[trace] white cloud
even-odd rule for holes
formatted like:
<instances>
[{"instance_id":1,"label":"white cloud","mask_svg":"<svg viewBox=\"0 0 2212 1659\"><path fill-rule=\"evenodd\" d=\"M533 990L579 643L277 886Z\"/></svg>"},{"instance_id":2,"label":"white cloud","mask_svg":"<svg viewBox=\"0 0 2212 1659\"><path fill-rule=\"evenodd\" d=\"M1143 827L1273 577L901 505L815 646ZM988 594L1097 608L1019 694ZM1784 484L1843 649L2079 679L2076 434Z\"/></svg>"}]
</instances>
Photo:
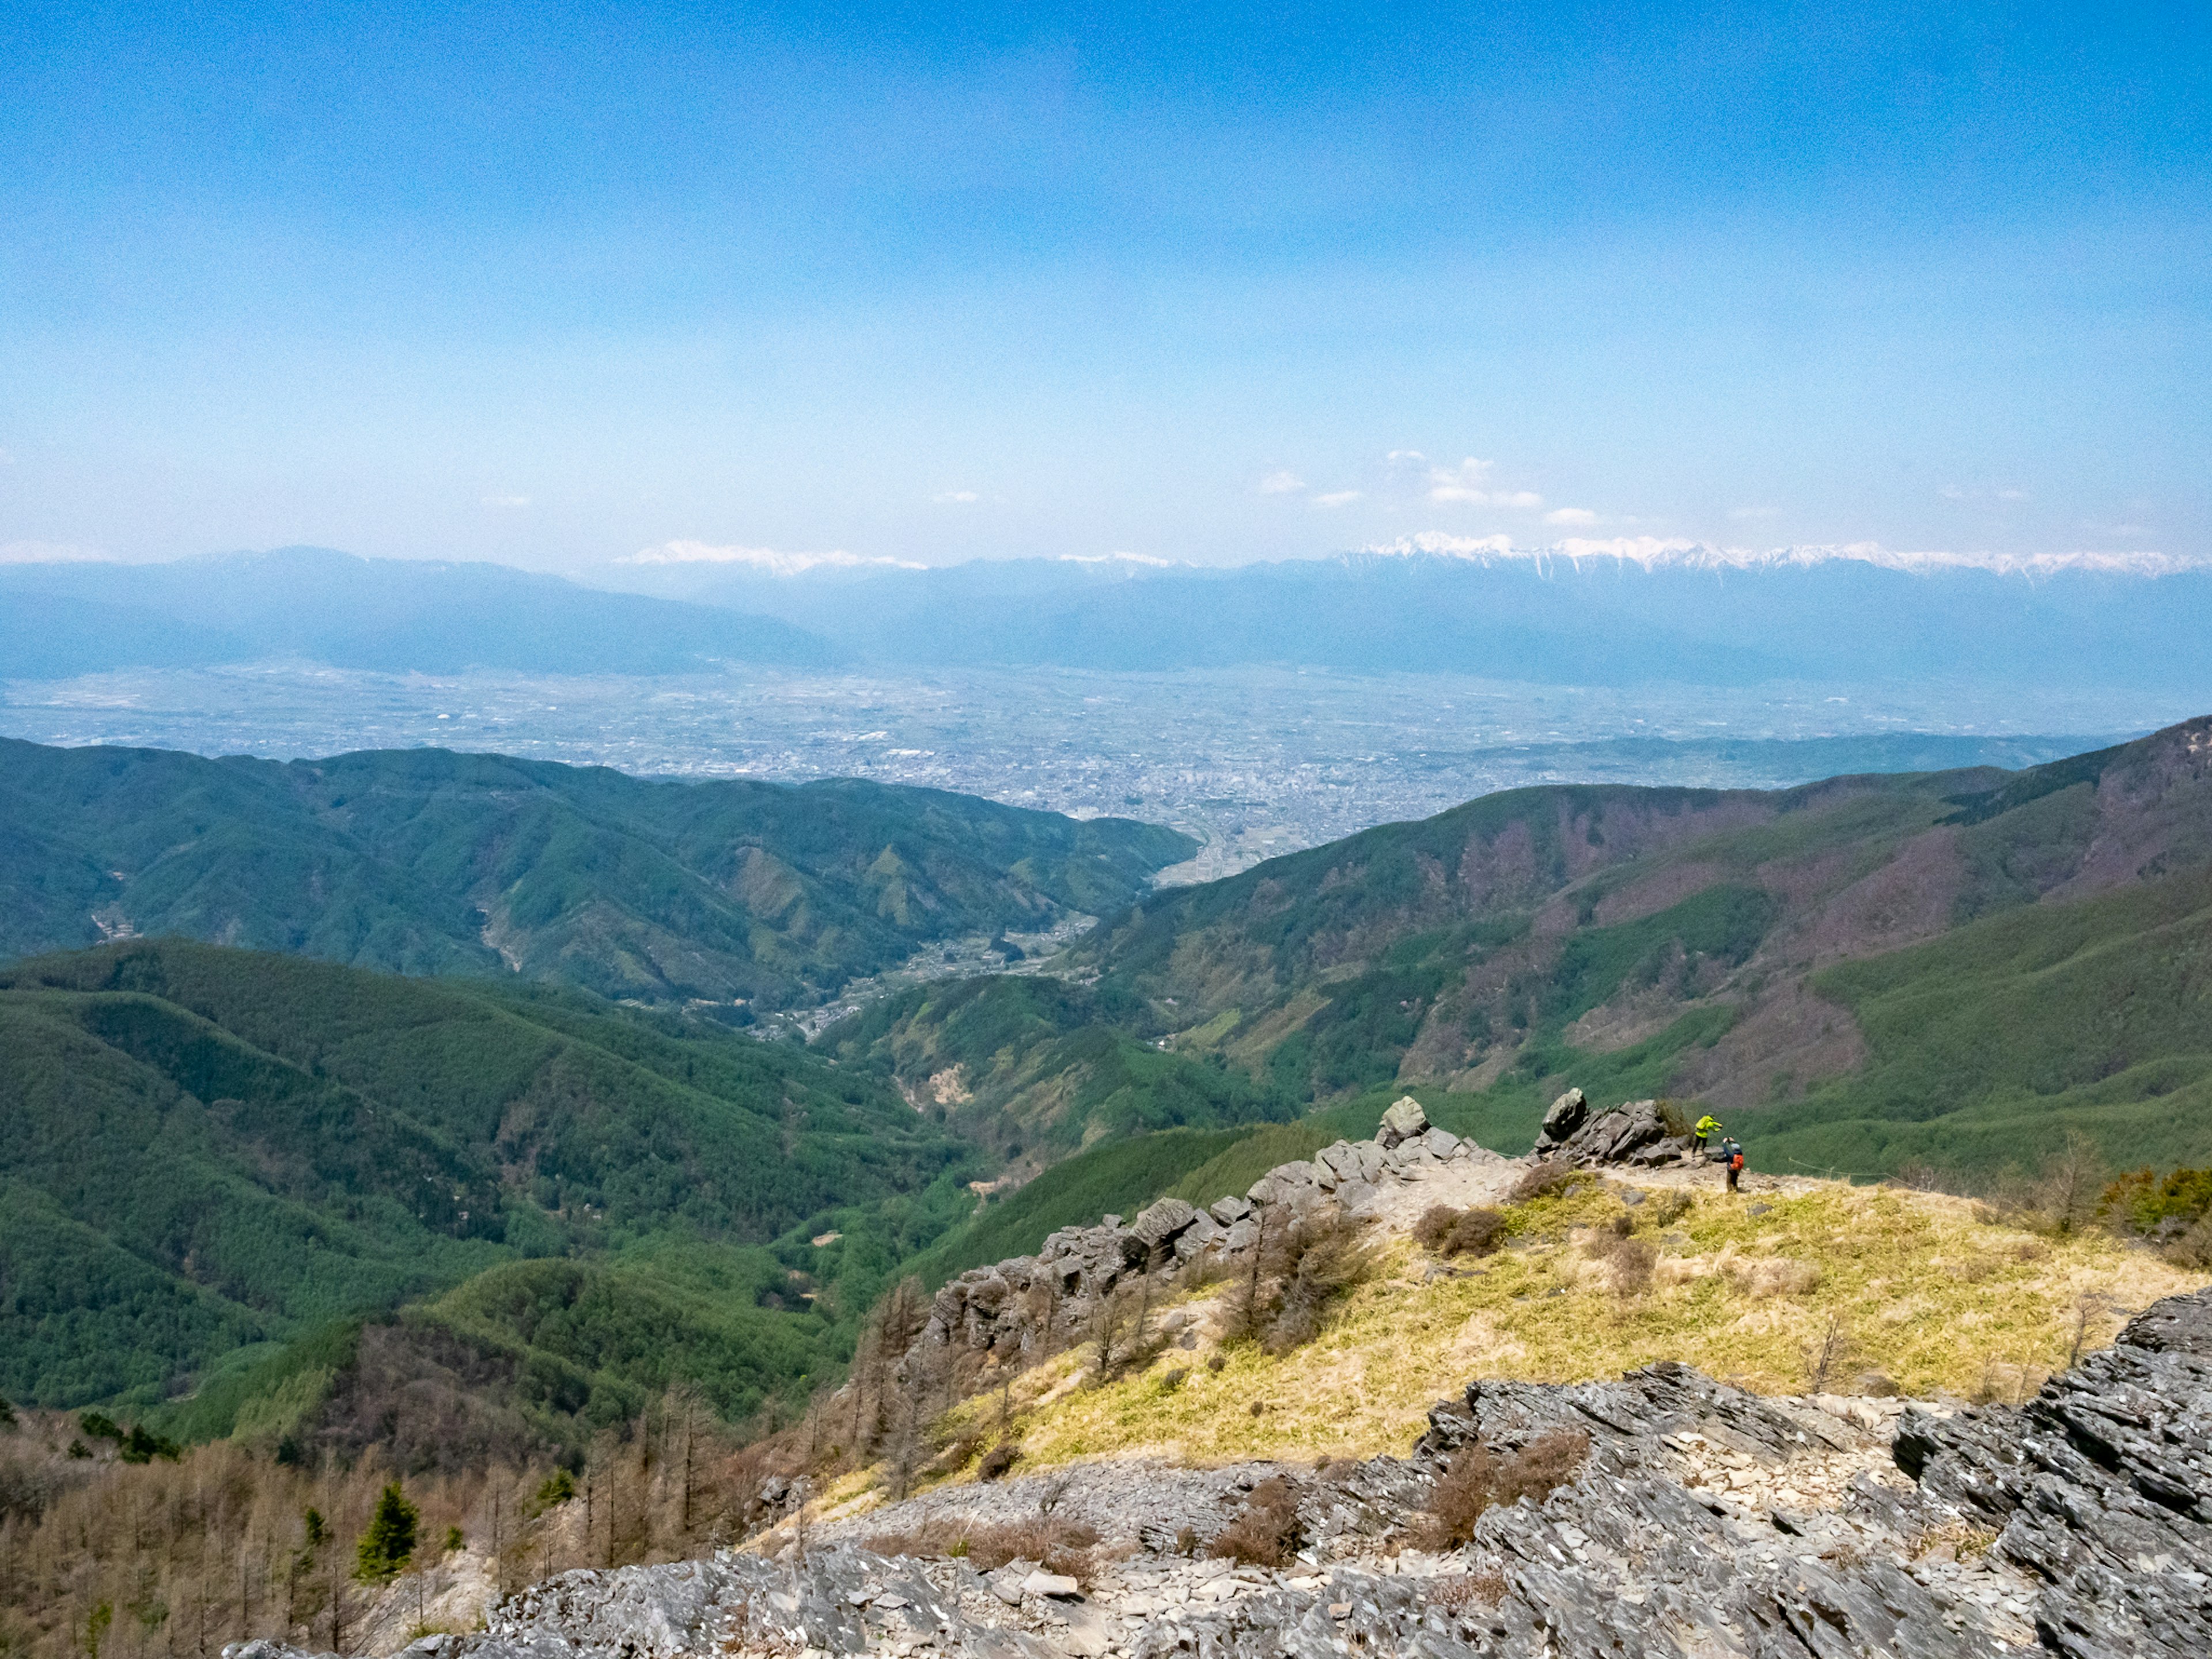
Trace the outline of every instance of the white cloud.
<instances>
[{"instance_id":1,"label":"white cloud","mask_svg":"<svg viewBox=\"0 0 2212 1659\"><path fill-rule=\"evenodd\" d=\"M923 564L883 556L863 556L842 550L787 553L763 548L713 545L691 540L673 540L614 561L625 565L719 564L739 565L775 576L791 576L815 568L853 568L869 567L923 569Z\"/></svg>"},{"instance_id":2,"label":"white cloud","mask_svg":"<svg viewBox=\"0 0 2212 1659\"><path fill-rule=\"evenodd\" d=\"M1312 499L1314 504L1318 507L1332 508L1346 505L1363 498L1364 492L1353 489L1316 495Z\"/></svg>"},{"instance_id":3,"label":"white cloud","mask_svg":"<svg viewBox=\"0 0 2212 1659\"><path fill-rule=\"evenodd\" d=\"M1996 493L1997 499L2009 501L2028 499L2028 491L2015 488L1999 489Z\"/></svg>"},{"instance_id":4,"label":"white cloud","mask_svg":"<svg viewBox=\"0 0 2212 1659\"><path fill-rule=\"evenodd\" d=\"M72 544L24 540L0 544L0 564L44 563L71 563L109 561L110 556L96 550Z\"/></svg>"},{"instance_id":5,"label":"white cloud","mask_svg":"<svg viewBox=\"0 0 2212 1659\"><path fill-rule=\"evenodd\" d=\"M1580 507L1563 507L1547 513L1544 516L1544 522L1562 526L1593 525L1596 522L1598 515L1592 510Z\"/></svg>"},{"instance_id":6,"label":"white cloud","mask_svg":"<svg viewBox=\"0 0 2212 1659\"><path fill-rule=\"evenodd\" d=\"M1806 568L1846 560L1915 574L1946 569L1970 569L2033 577L2075 570L2149 577L2212 568L2212 555L2192 556L2150 551L2079 550L2022 554L1984 550L1890 550L1871 541L1843 544L1802 544L1763 550L1723 546L1684 539L1647 537L1598 538L1568 538L1544 546L1518 546L1504 534L1477 538L1431 531L1366 547L1362 551L1390 556L1444 555L1486 564L1497 560L1516 560L1538 564L1607 558L1652 568L1674 568L1713 571Z\"/></svg>"},{"instance_id":7,"label":"white cloud","mask_svg":"<svg viewBox=\"0 0 2212 1659\"><path fill-rule=\"evenodd\" d=\"M1732 520L1741 521L1753 521L1774 518L1779 516L1779 509L1769 507L1757 506L1744 506L1731 510L1728 516Z\"/></svg>"},{"instance_id":8,"label":"white cloud","mask_svg":"<svg viewBox=\"0 0 2212 1659\"><path fill-rule=\"evenodd\" d=\"M1293 472L1287 471L1279 471L1262 478L1257 487L1260 493L1266 495L1291 494L1302 491L1307 487L1304 480Z\"/></svg>"},{"instance_id":9,"label":"white cloud","mask_svg":"<svg viewBox=\"0 0 2212 1659\"><path fill-rule=\"evenodd\" d=\"M532 505L532 498L525 495L493 495L482 497L482 504L487 507L507 509L526 508Z\"/></svg>"},{"instance_id":10,"label":"white cloud","mask_svg":"<svg viewBox=\"0 0 2212 1659\"><path fill-rule=\"evenodd\" d=\"M1456 467L1432 467L1429 474L1431 499L1438 501L1523 508L1533 508L1542 505L1542 496L1529 491L1497 491L1487 489L1487 478L1494 463L1468 456Z\"/></svg>"},{"instance_id":11,"label":"white cloud","mask_svg":"<svg viewBox=\"0 0 2212 1659\"><path fill-rule=\"evenodd\" d=\"M1385 460L1390 463L1407 462L1425 463L1427 459L1422 452L1411 449L1400 449L1388 452Z\"/></svg>"},{"instance_id":12,"label":"white cloud","mask_svg":"<svg viewBox=\"0 0 2212 1659\"><path fill-rule=\"evenodd\" d=\"M976 502L980 498L978 493L971 490L945 490L939 493L932 498L935 502L942 504L966 504Z\"/></svg>"}]
</instances>

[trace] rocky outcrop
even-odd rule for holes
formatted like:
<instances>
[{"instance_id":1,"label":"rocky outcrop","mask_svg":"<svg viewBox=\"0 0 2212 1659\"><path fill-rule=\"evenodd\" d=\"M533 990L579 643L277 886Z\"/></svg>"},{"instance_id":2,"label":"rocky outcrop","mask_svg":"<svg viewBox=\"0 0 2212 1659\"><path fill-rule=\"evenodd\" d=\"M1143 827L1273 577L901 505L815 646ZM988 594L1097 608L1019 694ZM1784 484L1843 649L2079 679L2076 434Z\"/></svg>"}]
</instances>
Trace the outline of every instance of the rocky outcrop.
<instances>
[{"instance_id":1,"label":"rocky outcrop","mask_svg":"<svg viewBox=\"0 0 2212 1659\"><path fill-rule=\"evenodd\" d=\"M878 1652L1039 1659L1062 1654L1325 1659L1344 1653L1607 1659L1618 1655L1820 1659L1881 1654L1925 1659L2043 1651L2080 1659L2194 1659L2212 1650L2212 1291L2160 1304L2022 1409L1753 1396L1679 1364L1656 1364L1611 1382L1560 1386L1482 1380L1437 1409L1412 1455L1307 1470L1264 1463L1203 1471L1110 1462L993 1485L945 1487L810 1541L772 1535L778 1553L563 1576L507 1599L477 1635L429 1637L410 1650L425 1659L629 1659ZM1565 1486L1481 1513L1467 1543L1440 1555L1397 1547L1458 1452L1473 1443L1507 1455L1563 1430L1587 1439L1587 1455ZM902 1527L1006 1524L1047 1510L1098 1531L1106 1545L1086 1584L1018 1559L986 1574L961 1559L922 1561L870 1553L857 1540ZM1303 1530L1296 1559L1271 1571L1185 1553L1229 1522L1257 1484L1273 1477L1295 1483ZM300 1659L294 1650L257 1643L226 1659Z\"/></svg>"},{"instance_id":2,"label":"rocky outcrop","mask_svg":"<svg viewBox=\"0 0 2212 1659\"><path fill-rule=\"evenodd\" d=\"M2212 1654L2212 1292L2162 1302L2129 1324L2115 1345L2051 1381L2024 1409L1974 1408L1944 1420L1909 1414L1896 1437L1897 1461L1926 1493L1999 1530L1990 1551L2032 1574L2040 1585L2034 1620L2045 1646L2076 1656L2142 1653Z\"/></svg>"},{"instance_id":3,"label":"rocky outcrop","mask_svg":"<svg viewBox=\"0 0 2212 1659\"><path fill-rule=\"evenodd\" d=\"M1539 1160L1562 1159L1577 1167L1613 1166L1646 1169L1680 1167L1698 1161L1691 1136L1673 1133L1656 1099L1629 1102L1601 1114L1592 1114L1582 1091L1575 1088L1559 1098L1547 1113L1533 1156Z\"/></svg>"},{"instance_id":4,"label":"rocky outcrop","mask_svg":"<svg viewBox=\"0 0 2212 1659\"><path fill-rule=\"evenodd\" d=\"M1373 1139L1338 1143L1263 1174L1242 1196L1225 1197L1202 1209L1178 1199L1161 1199L1130 1222L1109 1215L1097 1226L1062 1229L1047 1239L1035 1257L1018 1257L965 1273L937 1292L922 1339L939 1352L996 1354L1003 1362L1044 1353L1079 1339L1089 1328L1101 1300L1126 1283L1207 1261L1233 1261L1301 1218L1330 1207L1357 1216L1396 1218L1394 1198L1444 1169L1501 1168L1510 1161L1431 1123L1418 1100L1406 1095L1386 1110ZM1637 1101L1595 1113L1581 1089L1571 1089L1553 1103L1532 1158L1585 1168L1663 1169L1697 1164L1688 1137L1671 1136L1656 1100ZM1479 1182L1442 1184L1432 1201L1460 1205L1497 1200Z\"/></svg>"},{"instance_id":5,"label":"rocky outcrop","mask_svg":"<svg viewBox=\"0 0 2212 1659\"><path fill-rule=\"evenodd\" d=\"M1331 1207L1355 1214L1374 1213L1395 1188L1446 1165L1504 1163L1497 1155L1430 1124L1419 1103L1408 1095L1388 1109L1376 1139L1338 1142L1313 1156L1271 1169L1240 1196L1223 1197L1203 1210L1180 1199L1162 1198L1128 1223L1110 1215L1095 1227L1063 1229L1047 1238L1036 1256L1014 1258L964 1273L937 1292L921 1338L927 1346L968 1353L993 1352L1006 1361L1061 1347L1087 1330L1101 1300L1126 1283L1165 1275L1203 1260L1233 1261L1302 1218Z\"/></svg>"}]
</instances>

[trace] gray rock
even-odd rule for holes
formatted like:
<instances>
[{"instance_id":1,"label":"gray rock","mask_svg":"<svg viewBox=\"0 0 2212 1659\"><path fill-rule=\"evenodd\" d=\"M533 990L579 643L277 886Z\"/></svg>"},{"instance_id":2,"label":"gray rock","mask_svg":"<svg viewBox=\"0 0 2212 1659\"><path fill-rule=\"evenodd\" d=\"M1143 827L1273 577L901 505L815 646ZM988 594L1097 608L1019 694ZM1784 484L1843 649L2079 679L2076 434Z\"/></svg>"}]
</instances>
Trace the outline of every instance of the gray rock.
<instances>
[{"instance_id":1,"label":"gray rock","mask_svg":"<svg viewBox=\"0 0 2212 1659\"><path fill-rule=\"evenodd\" d=\"M1635 1101L1593 1115L1576 1090L1555 1101L1535 1151L1540 1158L1562 1158L1583 1169L1611 1165L1645 1168L1680 1164L1690 1156L1689 1138L1671 1136L1656 1100Z\"/></svg>"},{"instance_id":2,"label":"gray rock","mask_svg":"<svg viewBox=\"0 0 2212 1659\"><path fill-rule=\"evenodd\" d=\"M1209 1212L1215 1221L1225 1228L1231 1226L1250 1213L1253 1207L1249 1200L1243 1197L1231 1196L1216 1200L1210 1207Z\"/></svg>"},{"instance_id":3,"label":"gray rock","mask_svg":"<svg viewBox=\"0 0 2212 1659\"><path fill-rule=\"evenodd\" d=\"M1189 1225L1182 1230L1175 1237L1172 1249L1178 1261L1188 1261L1204 1253L1206 1249L1224 1237L1224 1231L1210 1215L1199 1212Z\"/></svg>"},{"instance_id":4,"label":"gray rock","mask_svg":"<svg viewBox=\"0 0 2212 1659\"><path fill-rule=\"evenodd\" d=\"M1081 1587L1074 1577L1048 1573L1040 1569L1029 1573L1020 1587L1024 1596L1064 1597L1079 1597Z\"/></svg>"},{"instance_id":5,"label":"gray rock","mask_svg":"<svg viewBox=\"0 0 2212 1659\"><path fill-rule=\"evenodd\" d=\"M1132 1236L1153 1252L1166 1245L1197 1218L1199 1212L1187 1201L1170 1197L1158 1200L1142 1212L1130 1229Z\"/></svg>"},{"instance_id":6,"label":"gray rock","mask_svg":"<svg viewBox=\"0 0 2212 1659\"><path fill-rule=\"evenodd\" d=\"M1554 1100L1542 1121L1541 1135L1543 1140L1553 1144L1564 1142L1581 1127L1588 1115L1588 1098L1579 1087L1572 1087Z\"/></svg>"},{"instance_id":7,"label":"gray rock","mask_svg":"<svg viewBox=\"0 0 2212 1659\"><path fill-rule=\"evenodd\" d=\"M1423 1133L1430 1126L1425 1110L1413 1097L1407 1095L1400 1097L1383 1113L1376 1137L1377 1142L1387 1150L1410 1138Z\"/></svg>"}]
</instances>

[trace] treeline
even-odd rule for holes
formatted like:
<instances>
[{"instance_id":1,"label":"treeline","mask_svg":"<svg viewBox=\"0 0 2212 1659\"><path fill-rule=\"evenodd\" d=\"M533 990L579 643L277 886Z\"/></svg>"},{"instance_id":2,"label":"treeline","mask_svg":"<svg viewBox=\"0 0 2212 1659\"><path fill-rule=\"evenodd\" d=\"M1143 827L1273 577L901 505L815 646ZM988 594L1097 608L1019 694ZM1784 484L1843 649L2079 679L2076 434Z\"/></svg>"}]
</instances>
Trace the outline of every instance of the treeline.
<instances>
[{"instance_id":1,"label":"treeline","mask_svg":"<svg viewBox=\"0 0 2212 1659\"><path fill-rule=\"evenodd\" d=\"M18 1412L0 1434L0 1655L8 1659L203 1659L231 1642L264 1637L341 1654L392 1650L420 1633L472 1628L499 1596L566 1570L692 1558L742 1537L761 1522L762 1456L739 1450L748 1434L720 1423L696 1396L675 1391L634 1420L602 1433L577 1466L500 1463L451 1474L401 1477L373 1453L354 1463L303 1467L268 1450L226 1440L134 1464L69 1414Z\"/></svg>"}]
</instances>

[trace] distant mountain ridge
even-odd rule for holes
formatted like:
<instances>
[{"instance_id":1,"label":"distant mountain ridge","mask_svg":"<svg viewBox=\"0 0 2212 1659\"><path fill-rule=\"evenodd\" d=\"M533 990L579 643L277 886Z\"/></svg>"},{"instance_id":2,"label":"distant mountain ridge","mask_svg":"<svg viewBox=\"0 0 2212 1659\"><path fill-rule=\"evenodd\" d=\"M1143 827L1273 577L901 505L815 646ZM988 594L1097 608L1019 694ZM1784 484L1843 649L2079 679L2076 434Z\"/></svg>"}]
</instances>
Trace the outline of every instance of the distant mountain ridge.
<instances>
[{"instance_id":1,"label":"distant mountain ridge","mask_svg":"<svg viewBox=\"0 0 2212 1659\"><path fill-rule=\"evenodd\" d=\"M982 562L924 570L819 569L787 579L711 566L656 568L625 577L665 592L775 616L821 634L856 659L902 665L1024 664L1146 672L1273 662L1370 672L1447 672L1557 684L1624 686L1660 681L1724 685L1788 678L1840 682L1942 678L2002 684L2188 687L2212 699L2212 663L2197 641L2212 634L2212 571L2189 568L2152 576L2072 569L2031 577L1975 569L1898 570L1850 559L1747 570L1645 566L1618 559L1479 562L1439 555L1363 553L1219 568L1060 560Z\"/></svg>"},{"instance_id":2,"label":"distant mountain ridge","mask_svg":"<svg viewBox=\"0 0 2212 1659\"><path fill-rule=\"evenodd\" d=\"M824 640L781 620L629 593L613 593L495 563L366 559L324 549L293 548L157 564L52 564L0 567L0 678L53 678L128 666L193 666L294 656L349 669L444 673L474 668L568 674L699 672L726 662L823 668L838 654Z\"/></svg>"},{"instance_id":3,"label":"distant mountain ridge","mask_svg":"<svg viewBox=\"0 0 2212 1659\"><path fill-rule=\"evenodd\" d=\"M1364 553L1217 568L1066 558L982 561L929 569L824 567L784 577L715 564L621 567L608 577L635 591L614 592L495 564L360 558L321 549L297 548L164 563L0 566L0 678L51 678L125 666L187 666L289 657L381 672L676 674L737 664L788 668L1034 666L1145 672L1275 664L1370 672L1450 672L1563 685L1972 681L1976 685L2151 689L2212 701L2212 568L2136 574L2082 568L2025 575L1976 568L1899 569L1850 559L1742 569L1644 565L1621 559L1475 561L1439 555Z\"/></svg>"},{"instance_id":4,"label":"distant mountain ridge","mask_svg":"<svg viewBox=\"0 0 2212 1659\"><path fill-rule=\"evenodd\" d=\"M1076 820L943 792L847 780L792 786L744 781L656 782L612 771L434 750L370 751L291 763L149 750L52 748L0 738L0 957L85 945L107 936L174 934L403 972L507 975L577 985L608 996L801 1005L899 961L929 939L1047 926L1062 915L1116 910L1196 845L1181 833L1123 819Z\"/></svg>"}]
</instances>

